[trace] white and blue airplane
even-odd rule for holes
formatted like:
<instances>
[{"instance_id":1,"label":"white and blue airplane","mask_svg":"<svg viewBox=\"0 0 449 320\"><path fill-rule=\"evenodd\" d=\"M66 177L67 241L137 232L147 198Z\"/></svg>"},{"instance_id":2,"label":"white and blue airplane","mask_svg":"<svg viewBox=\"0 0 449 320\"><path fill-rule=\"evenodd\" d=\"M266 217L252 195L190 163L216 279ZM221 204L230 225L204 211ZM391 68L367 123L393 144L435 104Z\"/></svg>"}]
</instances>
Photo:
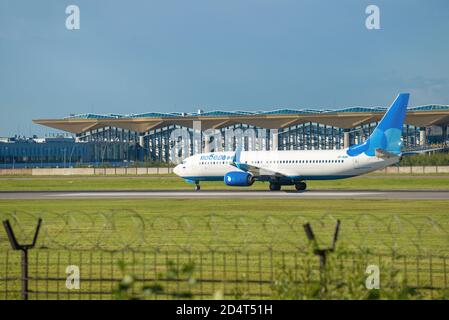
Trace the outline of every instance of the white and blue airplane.
<instances>
[{"instance_id":1,"label":"white and blue airplane","mask_svg":"<svg viewBox=\"0 0 449 320\"><path fill-rule=\"evenodd\" d=\"M329 180L347 178L356 176L384 168L398 162L402 156L401 151L402 140L401 135L409 98L409 93L400 93L367 140L361 144L353 145L348 148L337 150L302 150L242 151L238 147L236 151L205 153L197 154L187 158L174 168L174 173L196 186L195 190L200 190L200 181L224 181L225 185L245 187L250 186L256 181L268 181L270 190L274 191L280 190L282 185L294 185L297 191L306 190L306 180Z\"/></svg>"}]
</instances>

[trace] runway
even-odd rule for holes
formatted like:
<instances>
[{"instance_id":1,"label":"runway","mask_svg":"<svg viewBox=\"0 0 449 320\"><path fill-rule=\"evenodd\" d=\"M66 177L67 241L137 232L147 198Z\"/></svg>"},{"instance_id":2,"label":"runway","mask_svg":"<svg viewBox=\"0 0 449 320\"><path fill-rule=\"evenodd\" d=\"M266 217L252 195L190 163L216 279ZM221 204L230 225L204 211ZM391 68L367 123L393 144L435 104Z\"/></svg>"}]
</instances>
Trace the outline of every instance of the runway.
<instances>
[{"instance_id":1,"label":"runway","mask_svg":"<svg viewBox=\"0 0 449 320\"><path fill-rule=\"evenodd\" d=\"M247 190L243 191L239 190L232 191L224 190L203 190L198 192L192 191L170 190L132 191L123 190L119 191L38 191L16 192L0 192L0 200L27 199L39 200L58 199L68 199L72 200L77 199L156 199L160 198L187 199L197 199L218 198L222 199L243 198L253 199L255 198L264 199L269 198L288 199L385 199L408 200L416 199L419 200L449 200L449 191L443 191L401 190L353 190L349 191L325 190L313 190L301 192L293 191L275 191Z\"/></svg>"}]
</instances>

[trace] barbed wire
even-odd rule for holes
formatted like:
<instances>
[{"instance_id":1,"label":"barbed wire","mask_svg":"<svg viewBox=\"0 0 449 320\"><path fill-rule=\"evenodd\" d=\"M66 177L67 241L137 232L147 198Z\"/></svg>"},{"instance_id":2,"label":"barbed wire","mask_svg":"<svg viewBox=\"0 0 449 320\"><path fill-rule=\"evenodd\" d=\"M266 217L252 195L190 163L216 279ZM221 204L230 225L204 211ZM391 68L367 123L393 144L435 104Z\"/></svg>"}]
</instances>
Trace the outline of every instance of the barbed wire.
<instances>
[{"instance_id":1,"label":"barbed wire","mask_svg":"<svg viewBox=\"0 0 449 320\"><path fill-rule=\"evenodd\" d=\"M302 225L308 222L312 225L319 245L328 246L331 242L336 221L341 219L341 227L338 245L348 251L423 255L427 254L449 256L449 220L443 216L434 217L421 215L417 216L397 215L380 216L365 214L346 216L342 214L291 214L283 216L273 215L243 215L210 214L196 215L168 214L164 215L120 210L121 211L93 212L74 211L41 213L17 211L11 212L0 212L1 221L9 219L20 242L30 242L38 218L42 217L43 223L36 248L119 251L123 250L180 251L222 251L263 252L268 250L291 251L299 252L310 250L309 244ZM0 250L11 246L3 229L0 233Z\"/></svg>"}]
</instances>

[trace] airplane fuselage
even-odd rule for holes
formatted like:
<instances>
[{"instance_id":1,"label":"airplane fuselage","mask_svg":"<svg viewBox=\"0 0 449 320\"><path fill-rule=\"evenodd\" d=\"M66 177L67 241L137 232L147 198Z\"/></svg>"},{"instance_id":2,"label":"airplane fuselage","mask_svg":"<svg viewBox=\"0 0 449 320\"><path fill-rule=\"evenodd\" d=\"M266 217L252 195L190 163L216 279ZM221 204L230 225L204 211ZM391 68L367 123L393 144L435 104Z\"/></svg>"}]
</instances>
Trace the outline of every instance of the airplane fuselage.
<instances>
[{"instance_id":1,"label":"airplane fuselage","mask_svg":"<svg viewBox=\"0 0 449 320\"><path fill-rule=\"evenodd\" d=\"M400 161L402 143L401 136L409 98L409 93L400 93L368 138L363 143L357 144L341 150L287 151L242 151L239 146L235 152L223 152L199 154L188 158L179 165L175 167L174 172L189 182L195 183L198 191L200 181L206 181L223 180L228 186L250 186L257 180L270 182L270 190L279 190L282 185L294 185L298 191L306 190L306 180L327 180L347 178L378 170Z\"/></svg>"},{"instance_id":2,"label":"airplane fuselage","mask_svg":"<svg viewBox=\"0 0 449 320\"><path fill-rule=\"evenodd\" d=\"M240 162L242 166L248 165L260 168L260 173L255 179L261 181L270 181L277 180L281 183L287 184L305 180L327 180L347 178L378 170L395 163L400 160L398 156L386 159L373 156L368 156L363 153L357 156L349 156L346 149L341 150L287 151L241 151ZM214 152L194 155L186 159L175 168L175 173L181 177L191 182L204 181L222 181L227 173L240 170L233 163L234 152ZM277 176L272 176L274 171Z\"/></svg>"}]
</instances>

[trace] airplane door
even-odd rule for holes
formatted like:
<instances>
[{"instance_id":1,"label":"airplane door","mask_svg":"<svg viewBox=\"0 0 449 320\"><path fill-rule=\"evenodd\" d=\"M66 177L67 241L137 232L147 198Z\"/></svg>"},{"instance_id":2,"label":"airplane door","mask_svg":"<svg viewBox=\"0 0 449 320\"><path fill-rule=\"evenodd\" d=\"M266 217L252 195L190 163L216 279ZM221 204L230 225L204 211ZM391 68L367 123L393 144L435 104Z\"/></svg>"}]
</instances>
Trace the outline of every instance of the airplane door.
<instances>
[{"instance_id":1,"label":"airplane door","mask_svg":"<svg viewBox=\"0 0 449 320\"><path fill-rule=\"evenodd\" d=\"M353 158L353 164L355 169L361 168L360 167L360 163L359 158L360 157L356 156L354 157Z\"/></svg>"}]
</instances>

